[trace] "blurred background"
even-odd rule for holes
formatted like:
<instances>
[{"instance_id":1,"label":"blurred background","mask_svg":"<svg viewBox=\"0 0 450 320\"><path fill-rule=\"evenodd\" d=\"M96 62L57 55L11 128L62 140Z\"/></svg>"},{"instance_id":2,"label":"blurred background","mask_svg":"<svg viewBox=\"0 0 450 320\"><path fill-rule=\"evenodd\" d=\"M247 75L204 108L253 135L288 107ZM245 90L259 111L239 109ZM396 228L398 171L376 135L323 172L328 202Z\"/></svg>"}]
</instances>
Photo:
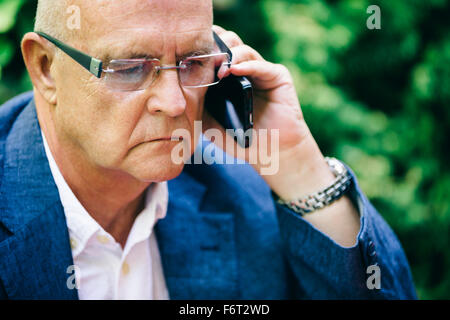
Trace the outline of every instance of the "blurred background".
<instances>
[{"instance_id":1,"label":"blurred background","mask_svg":"<svg viewBox=\"0 0 450 320\"><path fill-rule=\"evenodd\" d=\"M421 299L450 299L450 151L448 139L450 135L450 1L442 0L313 0L309 1L269 0L215 0L215 23L234 31L248 44L256 49L269 61L286 64L293 75L305 117L324 154L339 158L351 166L356 173L363 190L394 230L402 243L411 266L418 294ZM32 30L37 0L0 0L0 104L20 93L32 89L21 57L20 44L22 34ZM369 30L365 24L370 15L366 11L369 5L378 5L381 10L381 29Z\"/></svg>"}]
</instances>

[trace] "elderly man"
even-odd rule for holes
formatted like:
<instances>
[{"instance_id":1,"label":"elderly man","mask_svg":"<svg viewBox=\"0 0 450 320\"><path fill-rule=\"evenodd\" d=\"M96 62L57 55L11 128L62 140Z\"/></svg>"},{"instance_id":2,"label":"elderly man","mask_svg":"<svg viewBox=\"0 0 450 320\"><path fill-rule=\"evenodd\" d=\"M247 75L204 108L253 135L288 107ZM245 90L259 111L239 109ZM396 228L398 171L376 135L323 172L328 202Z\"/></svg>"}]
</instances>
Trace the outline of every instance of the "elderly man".
<instances>
[{"instance_id":1,"label":"elderly man","mask_svg":"<svg viewBox=\"0 0 450 320\"><path fill-rule=\"evenodd\" d=\"M33 85L33 92L16 97L0 108L0 297L12 299L249 299L320 298L416 298L408 263L397 238L361 192L352 173L337 160L330 160L322 155L304 120L289 71L283 66L267 62L234 33L212 25L212 0L125 0L121 1L81 0L39 0L34 32L24 35L21 50ZM273 174L260 176L261 162L229 165L186 164L173 161L172 150L186 138L195 147L194 121L203 119L203 128L221 128L203 108L208 83L192 87L189 61L217 53L213 30L231 50L233 58L229 67L221 68L219 78L232 75L249 77L254 89L254 125L256 132L262 129L279 130L279 170ZM80 28L67 28L68 6L75 6L80 14ZM308 209L299 205L303 200L325 190L331 195L326 199L315 198L316 205ZM174 140L173 131L184 128L189 135ZM244 158L262 146L255 143ZM346 188L335 189L338 180Z\"/></svg>"}]
</instances>

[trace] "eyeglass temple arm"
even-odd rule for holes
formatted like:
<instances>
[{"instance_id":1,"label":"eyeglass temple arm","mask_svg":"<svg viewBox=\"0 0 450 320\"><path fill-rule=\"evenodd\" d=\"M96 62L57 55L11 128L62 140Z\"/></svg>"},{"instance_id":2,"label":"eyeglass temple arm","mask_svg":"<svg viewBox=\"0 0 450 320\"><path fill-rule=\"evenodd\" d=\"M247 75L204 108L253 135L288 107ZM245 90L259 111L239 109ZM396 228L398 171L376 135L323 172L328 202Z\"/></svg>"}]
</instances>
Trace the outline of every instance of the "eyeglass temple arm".
<instances>
[{"instance_id":1,"label":"eyeglass temple arm","mask_svg":"<svg viewBox=\"0 0 450 320\"><path fill-rule=\"evenodd\" d=\"M213 35L214 39L218 46L221 51L224 52L228 53L228 54L230 58L230 62L232 59L232 53L230 49L228 47L217 34L213 31Z\"/></svg>"},{"instance_id":2,"label":"eyeglass temple arm","mask_svg":"<svg viewBox=\"0 0 450 320\"><path fill-rule=\"evenodd\" d=\"M36 33L51 42L67 54L96 77L99 78L101 77L102 69L102 61L98 59L94 58L79 51L74 48L69 46L45 33L37 31ZM213 30L213 37L221 51L228 53L231 62L232 58L232 52L228 47Z\"/></svg>"},{"instance_id":3,"label":"eyeglass temple arm","mask_svg":"<svg viewBox=\"0 0 450 320\"><path fill-rule=\"evenodd\" d=\"M102 77L101 76L102 70L102 61L85 54L79 51L74 48L67 45L45 33L41 32L35 32L52 43L63 51L91 73L98 78Z\"/></svg>"}]
</instances>

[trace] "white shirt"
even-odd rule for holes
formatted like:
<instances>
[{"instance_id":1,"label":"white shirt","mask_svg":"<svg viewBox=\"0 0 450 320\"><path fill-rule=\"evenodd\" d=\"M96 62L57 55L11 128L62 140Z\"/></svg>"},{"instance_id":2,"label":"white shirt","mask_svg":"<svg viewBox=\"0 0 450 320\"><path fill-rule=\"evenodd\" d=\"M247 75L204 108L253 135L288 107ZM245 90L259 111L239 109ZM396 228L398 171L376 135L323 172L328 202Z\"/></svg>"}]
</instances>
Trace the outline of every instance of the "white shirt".
<instances>
[{"instance_id":1,"label":"white shirt","mask_svg":"<svg viewBox=\"0 0 450 320\"><path fill-rule=\"evenodd\" d=\"M145 208L136 218L130 232L124 248L91 217L76 197L64 179L53 157L42 131L45 150L53 177L56 184L65 213L71 244L78 295L81 300L100 299L144 299L165 300L169 299L156 239L153 228L157 220L165 217L167 209L168 197L167 182L154 183L146 190Z\"/></svg>"}]
</instances>

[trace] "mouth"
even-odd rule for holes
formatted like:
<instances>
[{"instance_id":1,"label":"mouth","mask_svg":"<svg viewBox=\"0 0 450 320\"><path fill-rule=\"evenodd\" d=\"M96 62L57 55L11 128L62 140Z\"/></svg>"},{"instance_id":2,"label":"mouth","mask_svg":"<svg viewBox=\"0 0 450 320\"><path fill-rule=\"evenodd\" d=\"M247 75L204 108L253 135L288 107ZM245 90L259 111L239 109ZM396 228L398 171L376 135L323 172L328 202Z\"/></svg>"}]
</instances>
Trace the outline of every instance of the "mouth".
<instances>
[{"instance_id":1,"label":"mouth","mask_svg":"<svg viewBox=\"0 0 450 320\"><path fill-rule=\"evenodd\" d=\"M182 141L183 139L183 137L181 136L171 136L167 137L164 137L153 139L147 142L164 141Z\"/></svg>"},{"instance_id":2,"label":"mouth","mask_svg":"<svg viewBox=\"0 0 450 320\"><path fill-rule=\"evenodd\" d=\"M181 136L165 136L167 137L163 137L155 138L145 141L139 143L134 146L136 147L145 144L149 143L158 142L173 142L171 141L178 142L183 141L183 137Z\"/></svg>"}]
</instances>

